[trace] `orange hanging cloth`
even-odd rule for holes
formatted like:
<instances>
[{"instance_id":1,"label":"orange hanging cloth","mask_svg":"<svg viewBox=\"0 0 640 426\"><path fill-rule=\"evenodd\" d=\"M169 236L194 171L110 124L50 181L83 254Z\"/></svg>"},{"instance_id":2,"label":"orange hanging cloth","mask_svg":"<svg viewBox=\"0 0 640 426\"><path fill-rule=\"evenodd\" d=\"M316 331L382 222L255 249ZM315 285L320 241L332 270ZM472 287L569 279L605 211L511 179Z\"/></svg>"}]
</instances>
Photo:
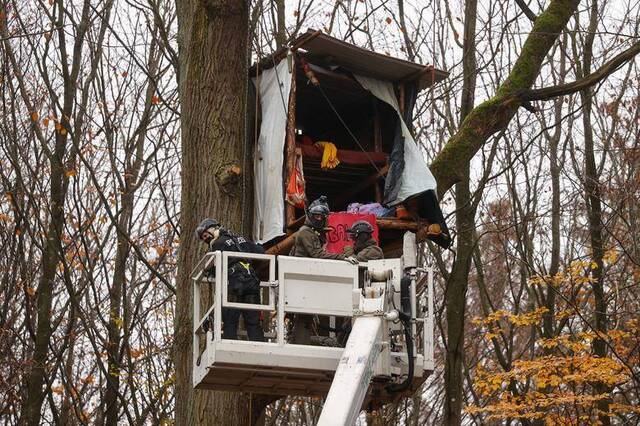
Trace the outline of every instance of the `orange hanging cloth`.
<instances>
[{"instance_id":1,"label":"orange hanging cloth","mask_svg":"<svg viewBox=\"0 0 640 426\"><path fill-rule=\"evenodd\" d=\"M298 155L287 185L285 198L287 202L297 208L301 209L305 208L306 195L305 194L305 183L302 165L302 157Z\"/></svg>"}]
</instances>

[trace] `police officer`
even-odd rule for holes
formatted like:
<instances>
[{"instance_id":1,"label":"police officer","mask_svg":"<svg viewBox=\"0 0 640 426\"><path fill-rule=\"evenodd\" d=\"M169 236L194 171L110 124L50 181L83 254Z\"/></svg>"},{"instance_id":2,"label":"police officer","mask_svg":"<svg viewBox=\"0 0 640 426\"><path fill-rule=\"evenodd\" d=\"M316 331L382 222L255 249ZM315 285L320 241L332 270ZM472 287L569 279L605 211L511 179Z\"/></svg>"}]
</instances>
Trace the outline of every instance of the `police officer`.
<instances>
[{"instance_id":1,"label":"police officer","mask_svg":"<svg viewBox=\"0 0 640 426\"><path fill-rule=\"evenodd\" d=\"M294 239L294 244L290 252L290 256L318 258L325 259L346 260L352 263L357 264L355 257L349 257L342 253L329 253L324 248L326 241L327 225L328 217L330 210L325 196L321 196L310 204L306 210L306 218L305 223L296 233ZM313 315L298 314L294 316L293 342L299 344L310 344L311 328L313 321Z\"/></svg>"},{"instance_id":2,"label":"police officer","mask_svg":"<svg viewBox=\"0 0 640 426\"><path fill-rule=\"evenodd\" d=\"M344 252L346 256L352 256L360 262L365 262L369 260L383 259L384 257L382 250L377 244L373 236L373 227L367 221L361 220L354 223L346 232L354 243L352 247L350 246L345 247Z\"/></svg>"},{"instance_id":3,"label":"police officer","mask_svg":"<svg viewBox=\"0 0 640 426\"><path fill-rule=\"evenodd\" d=\"M237 258L230 258L228 268L228 300L232 302L260 304L260 280L251 263L245 260ZM226 251L256 253L264 253L263 247L244 237L236 235L226 229L215 219L206 218L197 226L196 233L199 239L208 244L211 251ZM264 341L264 334L260 321L258 311L229 308L222 308L222 315L223 326L222 333L222 339L237 339L237 331L240 314L242 314L249 340L256 341Z\"/></svg>"}]
</instances>

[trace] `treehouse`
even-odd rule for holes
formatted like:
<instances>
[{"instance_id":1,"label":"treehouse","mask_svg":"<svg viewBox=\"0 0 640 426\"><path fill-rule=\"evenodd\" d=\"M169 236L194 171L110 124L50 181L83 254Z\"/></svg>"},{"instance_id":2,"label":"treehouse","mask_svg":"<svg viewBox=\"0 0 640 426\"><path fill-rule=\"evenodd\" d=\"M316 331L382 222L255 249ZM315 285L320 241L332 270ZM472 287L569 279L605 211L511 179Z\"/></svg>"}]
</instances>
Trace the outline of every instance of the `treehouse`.
<instances>
[{"instance_id":1,"label":"treehouse","mask_svg":"<svg viewBox=\"0 0 640 426\"><path fill-rule=\"evenodd\" d=\"M349 212L369 215L376 226L376 234L387 257L401 253L403 232L410 231L417 233L418 242L428 237L443 247L449 247L450 239L437 199L436 182L409 127L416 99L420 92L447 77L447 72L360 48L317 31L309 30L294 41L289 49L280 51L254 65L250 70L254 93L255 116L251 121L255 127L251 133L256 136L254 158L255 201L253 238L264 244L270 254L287 254L292 244L292 235L304 222L304 199L311 201L321 195L327 196L332 212Z\"/></svg>"}]
</instances>

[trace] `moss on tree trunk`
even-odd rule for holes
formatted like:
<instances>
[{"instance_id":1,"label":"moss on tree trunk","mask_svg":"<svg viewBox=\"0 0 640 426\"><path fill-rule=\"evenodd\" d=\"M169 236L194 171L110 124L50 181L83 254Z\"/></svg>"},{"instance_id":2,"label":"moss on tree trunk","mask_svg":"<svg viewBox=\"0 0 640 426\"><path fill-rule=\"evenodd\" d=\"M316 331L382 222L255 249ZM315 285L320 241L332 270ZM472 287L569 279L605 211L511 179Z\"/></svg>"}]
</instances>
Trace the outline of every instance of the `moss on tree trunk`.
<instances>
[{"instance_id":1,"label":"moss on tree trunk","mask_svg":"<svg viewBox=\"0 0 640 426\"><path fill-rule=\"evenodd\" d=\"M522 91L531 88L539 74L543 61L579 4L579 0L553 0L543 13L539 15L508 77L496 92L495 96L474 108L461 125L457 133L453 135L431 164L431 169L438 183L439 196L443 194L462 178L461 171L492 135L504 129L522 104L517 95Z\"/></svg>"}]
</instances>

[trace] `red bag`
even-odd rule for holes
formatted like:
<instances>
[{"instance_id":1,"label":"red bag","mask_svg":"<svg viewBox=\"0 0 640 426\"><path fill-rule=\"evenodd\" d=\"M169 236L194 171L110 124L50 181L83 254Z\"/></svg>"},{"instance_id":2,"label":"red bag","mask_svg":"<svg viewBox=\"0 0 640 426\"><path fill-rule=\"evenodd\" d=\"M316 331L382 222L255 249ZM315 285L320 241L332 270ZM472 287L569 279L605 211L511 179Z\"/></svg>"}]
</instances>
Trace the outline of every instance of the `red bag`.
<instances>
[{"instance_id":1,"label":"red bag","mask_svg":"<svg viewBox=\"0 0 640 426\"><path fill-rule=\"evenodd\" d=\"M289 178L289 181L286 188L286 196L285 198L288 203L299 209L304 209L306 197L305 192L305 183L302 168L302 160L301 156L297 156L295 165Z\"/></svg>"}]
</instances>

